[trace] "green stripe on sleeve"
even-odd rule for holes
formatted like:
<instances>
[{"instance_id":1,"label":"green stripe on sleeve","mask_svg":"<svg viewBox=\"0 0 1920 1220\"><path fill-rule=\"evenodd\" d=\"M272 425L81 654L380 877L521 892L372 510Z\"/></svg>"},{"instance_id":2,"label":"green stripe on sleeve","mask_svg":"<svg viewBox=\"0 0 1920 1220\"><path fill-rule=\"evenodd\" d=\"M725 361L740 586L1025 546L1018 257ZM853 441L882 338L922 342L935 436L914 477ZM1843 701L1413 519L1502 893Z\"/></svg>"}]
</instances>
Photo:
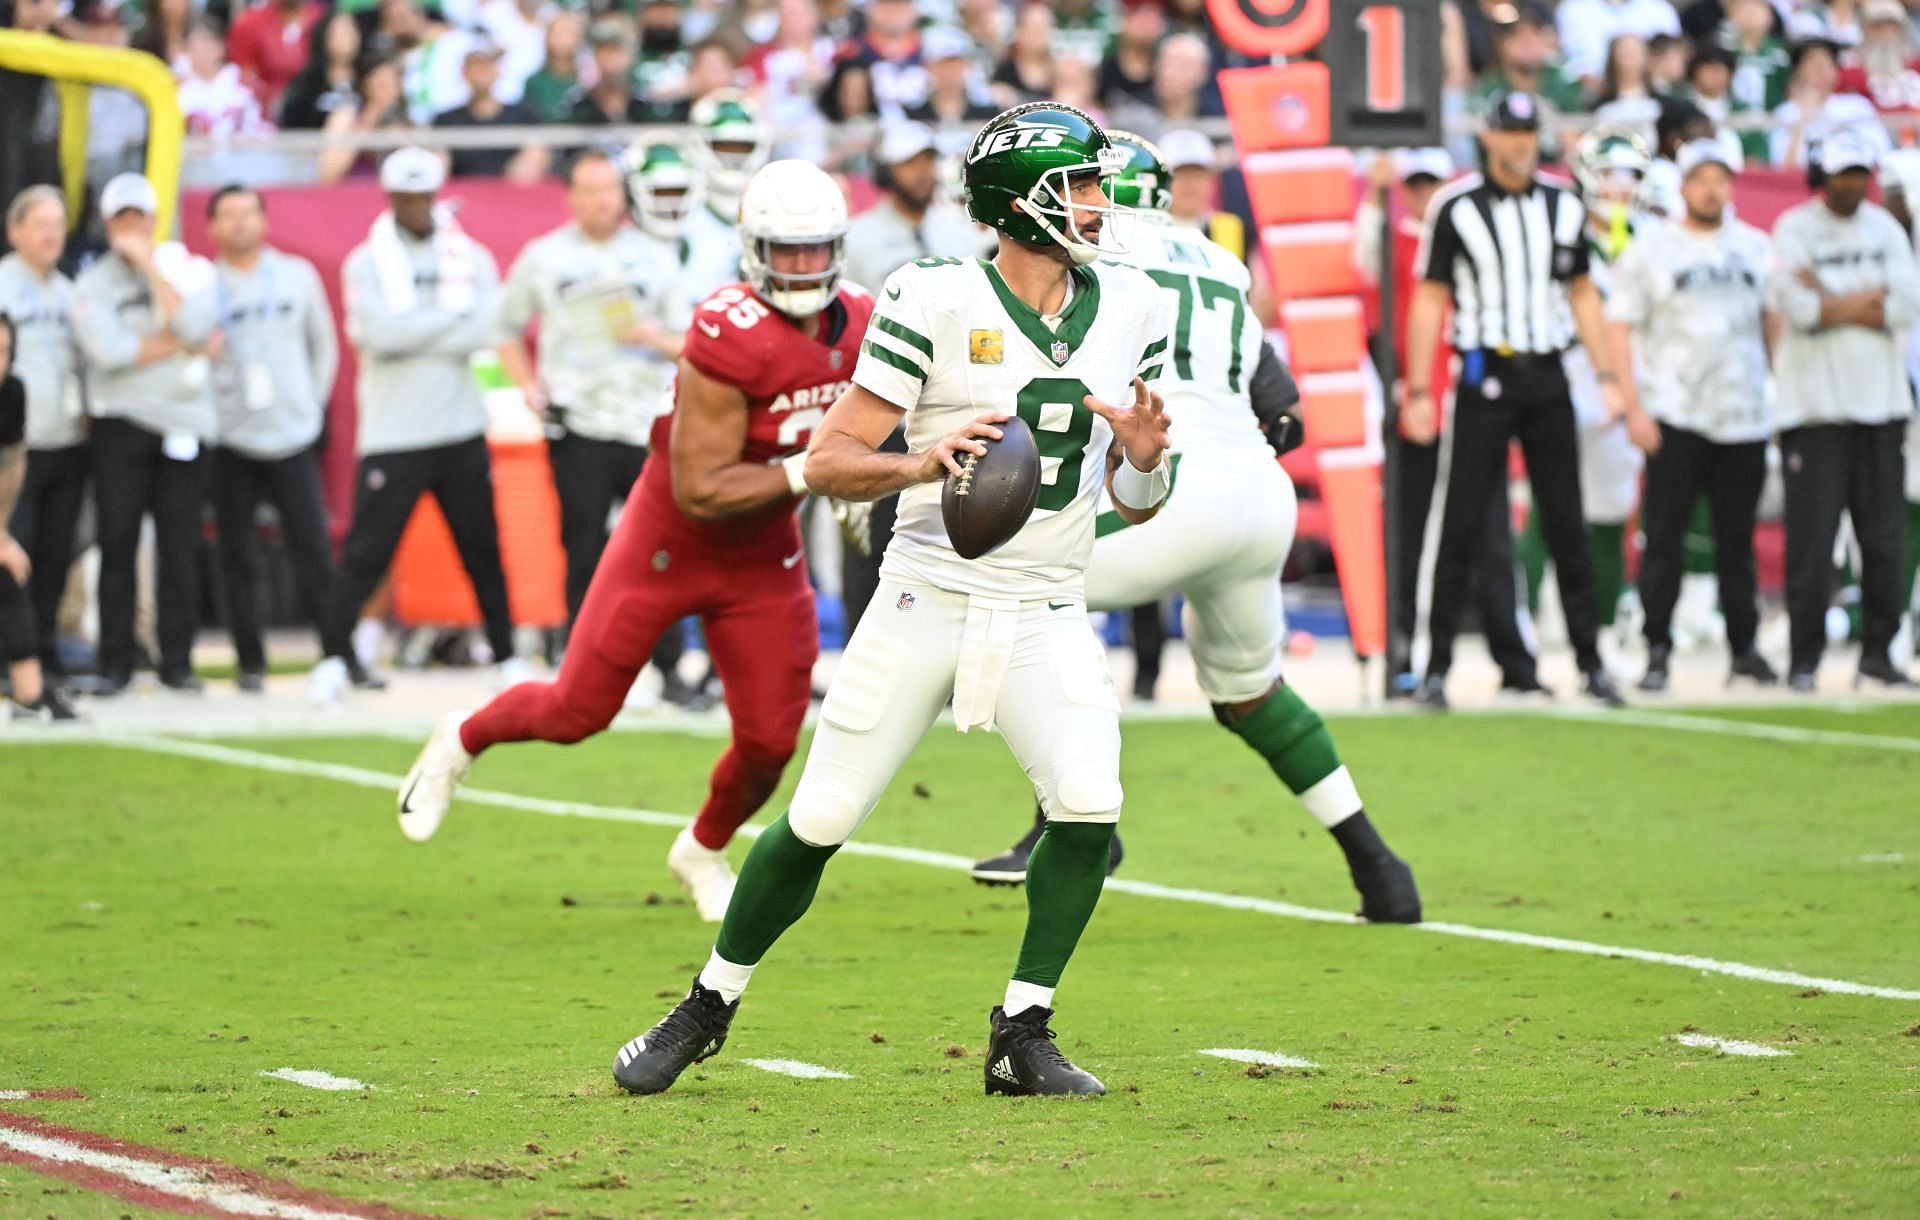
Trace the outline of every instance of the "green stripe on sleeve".
<instances>
[{"instance_id":1,"label":"green stripe on sleeve","mask_svg":"<svg viewBox=\"0 0 1920 1220\"><path fill-rule=\"evenodd\" d=\"M872 326L884 333L901 340L918 349L930 358L934 355L934 349L931 340L908 327L886 317L875 315L872 319Z\"/></svg>"},{"instance_id":2,"label":"green stripe on sleeve","mask_svg":"<svg viewBox=\"0 0 1920 1220\"><path fill-rule=\"evenodd\" d=\"M1148 345L1142 354L1140 363L1144 364L1155 357L1165 352L1168 346L1168 339L1164 337Z\"/></svg>"},{"instance_id":3,"label":"green stripe on sleeve","mask_svg":"<svg viewBox=\"0 0 1920 1220\"><path fill-rule=\"evenodd\" d=\"M1163 375L1164 369L1164 364L1157 364L1141 371L1135 375L1142 381L1152 381Z\"/></svg>"},{"instance_id":4,"label":"green stripe on sleeve","mask_svg":"<svg viewBox=\"0 0 1920 1220\"><path fill-rule=\"evenodd\" d=\"M863 344L863 350L869 355L887 364L912 377L917 381L925 381L926 374L918 364L886 348L877 345L869 338Z\"/></svg>"}]
</instances>

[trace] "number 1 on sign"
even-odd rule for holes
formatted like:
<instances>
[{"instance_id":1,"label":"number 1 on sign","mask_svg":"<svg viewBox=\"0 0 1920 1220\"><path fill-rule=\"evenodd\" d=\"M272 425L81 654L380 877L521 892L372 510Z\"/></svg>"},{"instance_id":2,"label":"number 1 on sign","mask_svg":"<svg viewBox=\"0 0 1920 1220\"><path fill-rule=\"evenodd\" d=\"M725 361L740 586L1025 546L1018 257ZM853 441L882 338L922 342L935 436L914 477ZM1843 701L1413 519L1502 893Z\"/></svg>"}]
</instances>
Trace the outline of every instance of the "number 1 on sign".
<instances>
[{"instance_id":1,"label":"number 1 on sign","mask_svg":"<svg viewBox=\"0 0 1920 1220\"><path fill-rule=\"evenodd\" d=\"M1405 16L1400 7L1382 4L1369 6L1360 12L1357 22L1367 41L1366 95L1368 109L1383 112L1399 112L1407 109L1407 97Z\"/></svg>"}]
</instances>

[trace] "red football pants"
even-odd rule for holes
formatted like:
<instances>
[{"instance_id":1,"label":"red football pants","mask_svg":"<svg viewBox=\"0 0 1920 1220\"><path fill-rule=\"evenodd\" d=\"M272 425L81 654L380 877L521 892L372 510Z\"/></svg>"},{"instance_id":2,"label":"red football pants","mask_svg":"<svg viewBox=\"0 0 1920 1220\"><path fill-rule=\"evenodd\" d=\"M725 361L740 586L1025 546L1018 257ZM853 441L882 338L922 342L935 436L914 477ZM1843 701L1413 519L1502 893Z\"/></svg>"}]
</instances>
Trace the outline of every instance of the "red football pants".
<instances>
[{"instance_id":1,"label":"red football pants","mask_svg":"<svg viewBox=\"0 0 1920 1220\"><path fill-rule=\"evenodd\" d=\"M812 592L803 568L761 548L751 555L716 551L707 543L661 530L635 498L624 513L593 577L555 681L524 683L504 692L466 720L460 732L465 749L476 755L496 743L533 740L572 745L608 727L661 634L684 617L698 615L732 720L732 741L712 772L709 794L692 829L697 841L720 850L773 793L794 750L809 700L819 638Z\"/></svg>"}]
</instances>

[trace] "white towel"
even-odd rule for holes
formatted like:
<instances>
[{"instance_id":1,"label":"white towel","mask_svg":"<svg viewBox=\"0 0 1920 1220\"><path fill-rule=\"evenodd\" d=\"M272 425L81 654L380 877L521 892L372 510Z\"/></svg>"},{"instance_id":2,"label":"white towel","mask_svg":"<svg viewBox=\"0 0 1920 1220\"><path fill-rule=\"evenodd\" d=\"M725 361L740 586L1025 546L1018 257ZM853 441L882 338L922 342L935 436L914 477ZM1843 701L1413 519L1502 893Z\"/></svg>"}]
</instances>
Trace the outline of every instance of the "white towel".
<instances>
[{"instance_id":1,"label":"white towel","mask_svg":"<svg viewBox=\"0 0 1920 1220\"><path fill-rule=\"evenodd\" d=\"M976 727L991 731L995 728L995 713L1001 685L1013 651L1021 609L1019 601L970 595L957 663L954 696L954 714L960 733Z\"/></svg>"},{"instance_id":2,"label":"white towel","mask_svg":"<svg viewBox=\"0 0 1920 1220\"><path fill-rule=\"evenodd\" d=\"M435 304L454 313L465 313L473 307L476 292L471 244L459 226L452 210L443 204L435 206L432 241L439 285ZM389 309L399 313L419 307L419 302L412 257L390 211L384 212L375 220L368 239L383 297Z\"/></svg>"}]
</instances>

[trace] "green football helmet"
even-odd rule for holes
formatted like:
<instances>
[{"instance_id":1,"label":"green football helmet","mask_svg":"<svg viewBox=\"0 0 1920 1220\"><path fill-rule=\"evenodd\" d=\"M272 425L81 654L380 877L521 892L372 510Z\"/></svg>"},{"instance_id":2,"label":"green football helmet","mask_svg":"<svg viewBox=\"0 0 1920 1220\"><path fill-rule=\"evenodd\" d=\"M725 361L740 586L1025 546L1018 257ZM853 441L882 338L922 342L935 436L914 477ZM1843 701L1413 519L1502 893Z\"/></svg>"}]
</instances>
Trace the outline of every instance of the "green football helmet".
<instances>
[{"instance_id":1,"label":"green football helmet","mask_svg":"<svg viewBox=\"0 0 1920 1220\"><path fill-rule=\"evenodd\" d=\"M1110 193L1116 205L1133 208L1138 212L1164 214L1170 209L1170 173L1157 146L1146 138L1127 131L1108 130L1109 141L1127 157L1125 166L1112 182Z\"/></svg>"},{"instance_id":2,"label":"green football helmet","mask_svg":"<svg viewBox=\"0 0 1920 1220\"><path fill-rule=\"evenodd\" d=\"M675 240L684 234L689 220L704 202L704 178L685 149L679 144L662 141L637 143L626 150L623 159L633 221L645 234L665 240Z\"/></svg>"},{"instance_id":3,"label":"green football helmet","mask_svg":"<svg viewBox=\"0 0 1920 1220\"><path fill-rule=\"evenodd\" d=\"M730 219L737 215L740 196L748 180L769 160L774 135L756 99L741 90L731 87L714 90L693 103L688 117L695 136L694 150L706 181L709 200L716 212Z\"/></svg>"},{"instance_id":4,"label":"green football helmet","mask_svg":"<svg viewBox=\"0 0 1920 1220\"><path fill-rule=\"evenodd\" d=\"M1106 218L1129 214L1131 209L1115 207L1110 195L1106 206L1070 205L1070 180L1089 173L1101 176L1103 190L1109 190L1107 181L1126 167L1127 156L1090 115L1065 104L1044 101L1025 104L1004 112L983 126L968 150L964 174L965 201L969 216L1023 244L1043 247L1053 242L1066 249L1075 264L1087 264L1111 253L1125 253L1110 240L1103 249L1098 232L1089 241L1073 222L1073 211L1096 211Z\"/></svg>"}]
</instances>

